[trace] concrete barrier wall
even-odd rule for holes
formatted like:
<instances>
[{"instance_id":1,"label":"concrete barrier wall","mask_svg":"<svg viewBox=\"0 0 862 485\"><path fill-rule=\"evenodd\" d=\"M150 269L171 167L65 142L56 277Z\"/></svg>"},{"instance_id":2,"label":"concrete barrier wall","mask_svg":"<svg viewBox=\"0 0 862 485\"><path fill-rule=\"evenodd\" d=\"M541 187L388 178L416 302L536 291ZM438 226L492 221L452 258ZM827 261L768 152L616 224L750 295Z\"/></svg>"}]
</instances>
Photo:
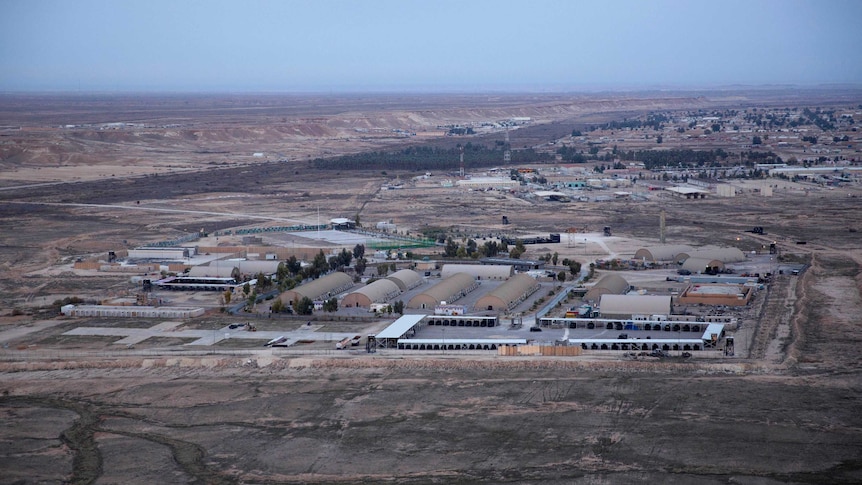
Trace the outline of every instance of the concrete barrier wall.
<instances>
[{"instance_id":1,"label":"concrete barrier wall","mask_svg":"<svg viewBox=\"0 0 862 485\"><path fill-rule=\"evenodd\" d=\"M528 345L520 345L518 346L504 346L498 347L498 355L503 356L576 356L581 355L581 348L573 346L550 346Z\"/></svg>"},{"instance_id":2,"label":"concrete barrier wall","mask_svg":"<svg viewBox=\"0 0 862 485\"><path fill-rule=\"evenodd\" d=\"M297 247L285 248L287 247L263 246L223 246L213 247L201 246L197 248L199 253L221 254L230 253L235 257L247 257L248 254L257 254L261 256L268 254L275 254L278 260L283 261L288 259L293 256L300 260L310 261L320 252L321 248ZM340 252L342 248L352 251L353 246L345 247L328 247L323 249L324 254L328 257L333 251Z\"/></svg>"}]
</instances>

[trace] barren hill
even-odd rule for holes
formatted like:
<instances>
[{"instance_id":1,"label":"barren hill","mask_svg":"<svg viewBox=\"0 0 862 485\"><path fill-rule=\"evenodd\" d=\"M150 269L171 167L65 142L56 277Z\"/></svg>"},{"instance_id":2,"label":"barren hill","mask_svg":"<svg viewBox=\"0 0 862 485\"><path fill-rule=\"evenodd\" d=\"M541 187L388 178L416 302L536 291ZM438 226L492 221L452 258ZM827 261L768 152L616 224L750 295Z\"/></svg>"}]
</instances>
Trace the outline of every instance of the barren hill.
<instances>
[{"instance_id":1,"label":"barren hill","mask_svg":"<svg viewBox=\"0 0 862 485\"><path fill-rule=\"evenodd\" d=\"M579 95L542 94L454 95L186 95L94 96L22 95L0 96L0 184L4 185L131 176L254 162L261 159L295 161L385 148L410 143L422 143L443 138L449 125L468 125L482 127L478 136L503 138L504 128L498 123L518 119L531 126L562 122L588 124L655 110L691 110L778 102L792 93L752 96L745 92L681 93L656 92ZM828 96L840 96L840 92L828 92ZM469 135L458 141L470 141Z\"/></svg>"},{"instance_id":2,"label":"barren hill","mask_svg":"<svg viewBox=\"0 0 862 485\"><path fill-rule=\"evenodd\" d=\"M403 97L369 96L297 97L292 96L230 97L27 97L0 97L1 134L0 165L4 185L144 174L256 161L252 154L263 153L267 159L294 161L437 139L444 135L446 125L489 124L514 118L529 119L532 125L579 119L599 114L604 118L615 114L664 109L690 109L722 104L724 100L685 96L566 96L554 95L447 96Z\"/></svg>"}]
</instances>

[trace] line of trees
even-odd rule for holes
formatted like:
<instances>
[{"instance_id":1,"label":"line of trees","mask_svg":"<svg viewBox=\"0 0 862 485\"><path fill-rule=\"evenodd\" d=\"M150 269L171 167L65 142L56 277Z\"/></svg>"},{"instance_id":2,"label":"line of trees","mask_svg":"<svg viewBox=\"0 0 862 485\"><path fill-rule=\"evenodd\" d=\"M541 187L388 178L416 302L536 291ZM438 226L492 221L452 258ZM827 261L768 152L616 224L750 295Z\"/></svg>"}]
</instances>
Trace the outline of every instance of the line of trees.
<instances>
[{"instance_id":1,"label":"line of trees","mask_svg":"<svg viewBox=\"0 0 862 485\"><path fill-rule=\"evenodd\" d=\"M600 126L600 128L605 130L634 129L645 127L650 127L656 130L660 130L663 126L663 124L669 122L670 118L666 115L661 113L650 113L645 120L633 119L625 119L621 121L612 121ZM595 130L597 127L592 127L591 131Z\"/></svg>"},{"instance_id":2,"label":"line of trees","mask_svg":"<svg viewBox=\"0 0 862 485\"><path fill-rule=\"evenodd\" d=\"M357 244L352 251L344 249L339 253L327 259L322 250L316 254L310 265L304 268L294 255L278 265L275 277L275 282L281 292L294 288L307 279L315 279L330 271L340 271L351 264L354 258L357 258L354 266L358 274L362 274L365 270L367 262L364 257L365 251L365 245ZM304 298L293 303L294 311L300 315L308 315L313 312L314 304L310 299ZM277 299L270 308L273 313L290 312L290 307ZM324 302L323 311L336 311L338 307L337 299L333 298ZM265 286L261 286L261 289L266 289L274 283L261 273L257 277L259 286L263 281ZM226 293L225 298L229 304L230 298ZM248 293L244 288L247 297L251 298Z\"/></svg>"},{"instance_id":3,"label":"line of trees","mask_svg":"<svg viewBox=\"0 0 862 485\"><path fill-rule=\"evenodd\" d=\"M804 108L803 113L808 119L822 130L828 131L836 129L833 123L821 117L819 113L812 112L809 108Z\"/></svg>"},{"instance_id":4,"label":"line of trees","mask_svg":"<svg viewBox=\"0 0 862 485\"><path fill-rule=\"evenodd\" d=\"M638 161L643 162L646 169L656 169L668 167L677 167L686 168L706 166L717 166L729 156L723 149L707 150L675 149L656 151L648 150L644 151L638 150L626 151L622 150L618 152L618 156L621 160Z\"/></svg>"},{"instance_id":5,"label":"line of trees","mask_svg":"<svg viewBox=\"0 0 862 485\"><path fill-rule=\"evenodd\" d=\"M388 152L381 151L369 152L324 159L319 157L311 162L314 168L325 170L415 170L450 170L459 168L460 148L444 148L419 146L405 148L401 150ZM503 153L508 147L504 144L490 148L484 145L468 143L464 147L465 162L472 167L487 166L497 166L503 164ZM511 151L511 164L539 163L547 157L528 148Z\"/></svg>"},{"instance_id":6,"label":"line of trees","mask_svg":"<svg viewBox=\"0 0 862 485\"><path fill-rule=\"evenodd\" d=\"M588 159L586 155L582 151L570 146L563 146L556 150L557 154L561 155L562 159L569 162L574 163L585 163Z\"/></svg>"},{"instance_id":7,"label":"line of trees","mask_svg":"<svg viewBox=\"0 0 862 485\"><path fill-rule=\"evenodd\" d=\"M511 252L506 242L488 241L479 246L474 239L469 239L463 244L456 241L450 236L446 241L443 252L443 256L449 258L459 258L463 259L468 258L478 259L480 257L493 257L501 253ZM521 242L521 250L519 254L524 252L523 245Z\"/></svg>"}]
</instances>

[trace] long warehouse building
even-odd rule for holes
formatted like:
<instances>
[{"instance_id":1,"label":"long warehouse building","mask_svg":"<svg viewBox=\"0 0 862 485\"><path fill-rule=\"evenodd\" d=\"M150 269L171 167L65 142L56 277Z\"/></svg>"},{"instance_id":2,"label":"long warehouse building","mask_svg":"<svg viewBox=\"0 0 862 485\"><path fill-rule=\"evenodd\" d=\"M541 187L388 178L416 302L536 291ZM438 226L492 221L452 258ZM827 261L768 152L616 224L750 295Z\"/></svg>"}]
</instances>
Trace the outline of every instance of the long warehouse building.
<instances>
[{"instance_id":1,"label":"long warehouse building","mask_svg":"<svg viewBox=\"0 0 862 485\"><path fill-rule=\"evenodd\" d=\"M466 273L474 277L479 280L505 280L511 277L514 273L514 267L507 265L493 265L471 264L444 264L440 273L442 278L447 278L458 273Z\"/></svg>"},{"instance_id":2,"label":"long warehouse building","mask_svg":"<svg viewBox=\"0 0 862 485\"><path fill-rule=\"evenodd\" d=\"M388 276L386 279L392 281L399 287L402 292L407 291L422 284L423 280L422 276L416 271L409 269L402 269Z\"/></svg>"},{"instance_id":3,"label":"long warehouse building","mask_svg":"<svg viewBox=\"0 0 862 485\"><path fill-rule=\"evenodd\" d=\"M618 295L606 294L601 296L600 303L600 312L603 318L629 318L635 315L661 315L666 316L672 314L672 303L671 296L667 295Z\"/></svg>"},{"instance_id":4,"label":"long warehouse building","mask_svg":"<svg viewBox=\"0 0 862 485\"><path fill-rule=\"evenodd\" d=\"M407 308L420 309L432 308L444 301L448 303L457 300L461 298L478 287L479 283L473 276L466 273L456 273L425 291L413 297L407 304Z\"/></svg>"},{"instance_id":5,"label":"long warehouse building","mask_svg":"<svg viewBox=\"0 0 862 485\"><path fill-rule=\"evenodd\" d=\"M402 293L401 289L394 281L387 279L379 279L346 295L342 301L341 305L346 308L353 307L369 307L373 303L382 303Z\"/></svg>"},{"instance_id":6,"label":"long warehouse building","mask_svg":"<svg viewBox=\"0 0 862 485\"><path fill-rule=\"evenodd\" d=\"M283 303L290 305L306 296L314 301L328 299L349 289L353 286L353 279L348 275L342 272L335 272L305 284L284 292L279 297Z\"/></svg>"},{"instance_id":7,"label":"long warehouse building","mask_svg":"<svg viewBox=\"0 0 862 485\"><path fill-rule=\"evenodd\" d=\"M732 263L746 261L746 256L740 249L733 247L707 247L696 250L688 255L692 258L700 258L718 260L724 263Z\"/></svg>"},{"instance_id":8,"label":"long warehouse building","mask_svg":"<svg viewBox=\"0 0 862 485\"><path fill-rule=\"evenodd\" d=\"M421 275L415 271L408 269L404 269L394 273L385 279L376 280L369 284L347 295L343 300L341 304L345 307L369 307L373 303L381 303L389 300L408 290L416 287L422 284L423 279Z\"/></svg>"},{"instance_id":9,"label":"long warehouse building","mask_svg":"<svg viewBox=\"0 0 862 485\"><path fill-rule=\"evenodd\" d=\"M534 278L526 274L517 274L487 294L481 297L476 303L475 308L479 310L496 311L506 311L516 306L525 300L539 289L539 284Z\"/></svg>"},{"instance_id":10,"label":"long warehouse building","mask_svg":"<svg viewBox=\"0 0 862 485\"><path fill-rule=\"evenodd\" d=\"M695 251L692 247L685 245L662 245L656 246L645 247L637 250L633 259L654 263L655 262L681 262L688 258L690 254Z\"/></svg>"}]
</instances>

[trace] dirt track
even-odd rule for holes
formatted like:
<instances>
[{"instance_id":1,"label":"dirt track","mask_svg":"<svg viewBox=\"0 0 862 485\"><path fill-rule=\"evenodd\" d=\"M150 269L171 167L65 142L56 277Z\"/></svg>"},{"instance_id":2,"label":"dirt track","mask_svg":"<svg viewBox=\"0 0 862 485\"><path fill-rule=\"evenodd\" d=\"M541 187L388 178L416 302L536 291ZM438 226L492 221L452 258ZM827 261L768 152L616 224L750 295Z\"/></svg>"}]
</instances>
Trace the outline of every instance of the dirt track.
<instances>
[{"instance_id":1,"label":"dirt track","mask_svg":"<svg viewBox=\"0 0 862 485\"><path fill-rule=\"evenodd\" d=\"M63 444L46 438L39 447L18 451L21 476L60 477L72 473L74 483L86 483L101 472L115 477L119 469L102 470L105 455L111 455L117 435L136 445L134 474L123 473L129 483L144 483L148 467L170 473L178 483L348 483L390 480L409 483L490 481L500 483L647 483L655 480L706 483L750 482L767 483L855 483L862 475L862 465L857 454L860 435L857 407L834 404L859 402L860 393L851 376L770 376L737 368L730 372L703 373L698 366L643 370L636 365L610 365L614 370L570 369L571 365L523 362L515 364L425 361L417 366L403 360L363 366L317 359L294 362L285 369L258 368L238 362L212 368L103 369L15 373L4 378L3 389L19 396L0 399L7 418L27 412L27 422L35 424L58 409L76 412L78 421L64 432L62 423L52 432L63 435ZM178 468L165 467L163 449L150 443L167 447ZM52 382L52 397L39 397L47 382Z\"/></svg>"},{"instance_id":2,"label":"dirt track","mask_svg":"<svg viewBox=\"0 0 862 485\"><path fill-rule=\"evenodd\" d=\"M344 483L394 481L401 483L655 483L857 483L862 478L859 368L831 349L844 346L840 337L854 319L808 313L808 318L795 318L789 359L783 366L755 360L738 362L636 362L437 357L405 359L401 356L246 358L219 357L98 359L77 359L66 363L42 361L2 364L0 410L15 423L17 469L9 477L69 478L74 484L116 479L129 483L147 483L157 477L163 483ZM823 266L816 261L800 281L798 305L805 308L836 303L807 297L821 291L824 277L834 286L840 279L832 274L836 261ZM844 302L854 312L862 308L858 293ZM858 271L844 259L845 275L853 278ZM70 411L77 416L58 421L50 416Z\"/></svg>"},{"instance_id":3,"label":"dirt track","mask_svg":"<svg viewBox=\"0 0 862 485\"><path fill-rule=\"evenodd\" d=\"M637 362L466 358L426 356L417 360L396 356L337 358L305 356L272 359L213 357L101 359L96 351L89 360L5 362L0 367L0 409L6 421L16 423L0 432L8 451L3 455L4 475L8 483L43 481L153 483L345 483L390 481L412 483L494 482L498 483L857 483L862 477L859 366L853 329L860 310L858 266L847 258L820 254L799 280L790 338L777 349L788 349L789 359L730 362ZM768 348L778 333L763 326L757 348ZM793 287L779 285L778 295L791 293ZM841 313L821 310L841 307Z\"/></svg>"},{"instance_id":4,"label":"dirt track","mask_svg":"<svg viewBox=\"0 0 862 485\"><path fill-rule=\"evenodd\" d=\"M361 206L363 221L387 220L395 214L413 226L445 225L473 235L497 231L502 214L511 217L513 231L546 233L575 225L613 226L614 231L642 244L657 241L657 212L666 209L669 240L704 244L732 243L750 251L776 239L788 260L811 263L801 276L781 276L763 303L764 317L747 329L754 337L751 355L725 360L624 361L611 358L545 359L387 354L343 356L312 355L256 356L178 355L176 341L139 355L117 356L111 340L68 341L57 337L75 322L63 321L20 336L0 354L0 483L606 483L806 483L862 483L862 387L858 317L862 312L862 255L857 234L862 199L832 192L783 191L770 198L743 195L733 200L620 202L561 205L487 196L479 192L379 191L382 182L416 174L312 173L276 161L255 165L243 162L190 173L84 181L0 191L0 220L1 302L8 308L67 295L103 296L130 291L128 276L79 274L66 269L73 258L187 233L205 224L208 230L259 223L242 214L302 219L318 208L334 215L353 216ZM254 131L232 129L231 124L259 123L258 112L283 125L236 151L246 153L258 142L276 150L295 116L309 118L313 109L303 103L260 110L246 104L230 109L202 97L186 109L172 104L161 113L133 104L108 120L100 103L71 115L41 107L20 121L25 128L56 122L89 123L133 119L143 123L171 122L182 115L205 120L166 135L173 151L161 155L173 164L185 156L192 160L183 169L204 169L217 151ZM76 157L92 157L94 173L114 150L129 149L136 156L167 141L120 133L99 134L90 129L58 134L65 149L85 147ZM522 133L531 143L578 122L643 108L640 102L598 106L598 113L576 112L573 104L547 103L518 113L536 117L561 110L569 121L543 125ZM35 142L5 161L10 164L47 160L46 170L77 163L60 150L43 159L41 136L24 130L18 134ZM333 125L346 106L359 111L368 100L352 99L322 107L326 119L310 119L308 129L354 130ZM375 139L353 146L331 139L302 153L395 144L399 141ZM467 119L507 113L513 102L503 99L462 115ZM149 211L25 202L116 204L164 209ZM48 316L4 316L3 326L21 328ZM349 119L388 127L400 114ZM768 225L769 236L759 237L741 232L755 225ZM436 104L443 114L457 112L458 99ZM561 257L580 257L581 249L560 246ZM676 100L695 109L709 100ZM544 254L547 248L534 248L530 258Z\"/></svg>"}]
</instances>

